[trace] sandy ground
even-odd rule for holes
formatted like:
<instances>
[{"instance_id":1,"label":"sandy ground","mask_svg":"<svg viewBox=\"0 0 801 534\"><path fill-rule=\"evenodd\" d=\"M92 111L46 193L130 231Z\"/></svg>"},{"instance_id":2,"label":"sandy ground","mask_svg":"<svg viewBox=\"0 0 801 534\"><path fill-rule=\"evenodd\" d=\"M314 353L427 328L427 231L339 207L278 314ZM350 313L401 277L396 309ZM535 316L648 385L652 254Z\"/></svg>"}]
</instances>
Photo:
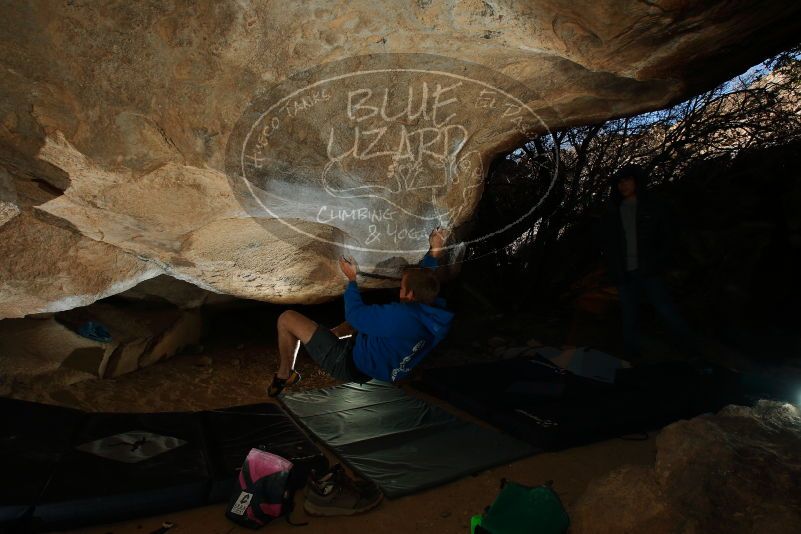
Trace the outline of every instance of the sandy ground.
<instances>
[{"instance_id":1,"label":"sandy ground","mask_svg":"<svg viewBox=\"0 0 801 534\"><path fill-rule=\"evenodd\" d=\"M243 322L244 315L232 315L225 321L214 321L209 328L215 332L228 332L207 341L201 352L181 354L155 365L115 379L74 381L70 377L56 376L14 383L9 396L35 401L78 408L89 411L124 412L191 411L262 402L267 400L265 389L276 368L274 329L276 312L269 311ZM298 494L293 520L297 522L310 521L304 531L325 533L398 532L466 533L471 515L482 512L497 494L501 477L535 486L551 479L569 512L591 481L627 464L652 465L655 459L655 436L653 432L646 441L612 440L560 452L536 455L509 465L505 465L411 496L382 502L379 507L365 514L347 517L325 518L307 517L302 507L302 494ZM600 346L612 334L608 325L574 316L571 321L550 320L537 326L528 318L518 317L514 320L504 317L491 321L484 319L462 324L424 365L453 365L493 359L492 336L504 335L509 346L520 346L535 338L547 344L560 345L577 333L583 345L598 339ZM105 534L156 533L165 521L175 524L170 533L217 533L250 532L231 523L224 516L224 503L164 515L81 529L73 532ZM295 389L319 388L336 384L301 351L296 367L305 378ZM282 519L266 527L272 532L288 532L295 528ZM321 315L317 320L332 326L340 310L332 306L329 319ZM435 399L427 398L461 416L483 424ZM332 463L339 461L323 448ZM411 389L410 394L426 396Z\"/></svg>"},{"instance_id":2,"label":"sandy ground","mask_svg":"<svg viewBox=\"0 0 801 534\"><path fill-rule=\"evenodd\" d=\"M491 503L499 488L500 478L505 478L533 485L552 480L555 488L569 509L591 481L624 464L652 464L655 451L653 435L646 441L613 440L561 452L537 455L509 465L505 465L411 496L382 502L379 507L365 514L348 517L326 518L307 517L302 508L303 495L299 494L293 521L309 521L307 532L339 533L368 532L414 532L467 533L470 516L480 512ZM96 411L141 412L199 410L266 401L265 388L275 368L275 351L272 346L251 344L232 348L225 346L209 347L201 354L183 354L154 366L111 380L88 380L60 388L38 387L34 384L16 387L14 397ZM224 515L224 504L74 531L88 533L153 533L166 521L174 523L171 533L217 533L250 532L228 521ZM298 389L323 387L337 383L321 372L302 351L297 366L304 378ZM268 527L271 532L288 532L295 528L280 520ZM456 414L471 419L467 415L451 408ZM326 450L333 464L337 459Z\"/></svg>"},{"instance_id":3,"label":"sandy ground","mask_svg":"<svg viewBox=\"0 0 801 534\"><path fill-rule=\"evenodd\" d=\"M341 534L418 532L448 534L467 533L470 517L483 511L484 507L491 503L499 488L499 482L502 477L528 484L536 484L551 480L568 510L592 479L599 477L624 464L653 464L655 451L653 437L647 441L634 441L614 440L551 454L541 454L511 464L498 467L461 480L410 496L384 501L375 509L364 514L346 517L321 518L307 516L302 508L302 496L298 494L296 509L292 517L294 522L308 521L309 525L302 531L288 524L282 519L267 525L265 532L305 532ZM248 529L236 526L224 517L225 506L221 504L136 520L74 531L90 534L138 534L155 532L165 520L176 524L169 532L177 534L200 533L218 534L253 532Z\"/></svg>"}]
</instances>

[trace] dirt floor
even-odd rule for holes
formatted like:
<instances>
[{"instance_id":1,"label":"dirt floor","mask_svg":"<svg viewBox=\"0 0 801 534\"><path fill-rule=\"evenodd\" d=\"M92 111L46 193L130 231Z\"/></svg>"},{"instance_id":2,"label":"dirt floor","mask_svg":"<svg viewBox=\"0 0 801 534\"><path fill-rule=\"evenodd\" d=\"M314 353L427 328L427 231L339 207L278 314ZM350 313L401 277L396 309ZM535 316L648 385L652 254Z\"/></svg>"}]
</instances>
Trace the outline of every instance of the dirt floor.
<instances>
[{"instance_id":1,"label":"dirt floor","mask_svg":"<svg viewBox=\"0 0 801 534\"><path fill-rule=\"evenodd\" d=\"M654 460L654 437L646 441L632 441L614 440L552 454L540 454L512 464L498 467L458 481L413 495L393 500L384 500L378 508L361 515L330 518L308 517L302 509L302 496L298 495L294 522L309 521L306 532L339 534L419 532L423 533L462 534L469 532L469 517L482 511L496 495L501 477L533 485L550 479L568 510L592 479L599 477L624 464L652 464ZM217 534L253 531L233 524L224 517L224 504L74 531L90 534L138 534L155 532L166 521L176 524L169 533L202 533ZM282 519L265 527L268 532L305 532L288 524Z\"/></svg>"},{"instance_id":2,"label":"dirt floor","mask_svg":"<svg viewBox=\"0 0 801 534\"><path fill-rule=\"evenodd\" d=\"M655 452L653 434L647 441L613 440L561 452L538 455L411 496L382 502L378 508L362 515L334 518L307 517L302 508L302 495L299 494L293 521L309 521L308 532L340 533L367 532L414 532L467 533L470 515L482 512L498 492L501 477L533 485L551 480L568 509L582 493L590 481L624 464L652 464ZM16 397L95 411L138 412L198 410L266 401L265 388L275 369L275 348L270 345L247 344L232 348L222 345L205 347L201 354L183 354L154 366L111 380L88 380L54 390L32 386L14 391ZM250 532L229 522L224 515L224 503L165 515L82 529L73 532L94 533L153 533L166 521L176 524L169 533L217 533ZM298 389L323 387L337 383L321 372L302 351L297 365L304 378ZM271 532L288 532L295 528L281 520L268 527ZM451 411L469 419L467 415L446 406ZM337 459L326 451L333 463ZM426 396L411 390L414 395Z\"/></svg>"},{"instance_id":3,"label":"dirt floor","mask_svg":"<svg viewBox=\"0 0 801 534\"><path fill-rule=\"evenodd\" d=\"M274 337L275 312L270 310L246 315L231 312L211 319L207 326L217 333L206 338L203 345L155 365L115 379L81 381L73 384L57 383L46 380L15 384L12 397L78 408L89 411L128 412L193 411L267 401L265 389L276 368L276 357ZM651 465L655 458L655 432L642 442L617 439L555 453L541 454L507 465L500 466L434 489L395 500L385 500L378 508L363 515L334 518L306 517L300 493L293 521L309 521L307 532L339 533L368 532L414 532L467 533L470 516L481 512L497 494L501 477L535 486L551 479L569 512L591 481L627 464ZM452 335L425 364L438 366L488 360L498 356L498 345L518 346L537 341L560 346L575 330L575 320L553 319L537 322L530 318L511 320L503 317L485 318L456 326ZM215 533L250 532L233 524L224 517L224 503L165 515L82 529L74 532L95 533L152 533L158 531L164 521L174 523L171 533ZM320 371L302 350L296 365L304 378L294 389L320 388L337 383ZM333 305L329 310L319 308L317 320L332 326L341 310ZM271 532L288 532L295 528L281 520L268 527ZM590 320L578 326L584 338L591 337ZM604 325L596 336L600 341L610 330ZM469 419L467 415L435 400L441 406ZM337 459L326 451L333 464ZM409 388L411 394L423 395Z\"/></svg>"}]
</instances>

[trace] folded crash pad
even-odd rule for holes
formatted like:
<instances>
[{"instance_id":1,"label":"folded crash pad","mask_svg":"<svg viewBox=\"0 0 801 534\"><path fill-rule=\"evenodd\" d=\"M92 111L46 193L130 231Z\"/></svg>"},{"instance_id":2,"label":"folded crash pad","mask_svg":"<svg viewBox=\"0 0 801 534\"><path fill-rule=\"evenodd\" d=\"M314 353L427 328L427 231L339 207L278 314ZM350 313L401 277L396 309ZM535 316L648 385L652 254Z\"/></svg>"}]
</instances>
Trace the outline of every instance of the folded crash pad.
<instances>
[{"instance_id":1,"label":"folded crash pad","mask_svg":"<svg viewBox=\"0 0 801 534\"><path fill-rule=\"evenodd\" d=\"M362 385L351 383L334 387L282 395L281 401L290 413L319 440L329 447L347 464L364 477L377 483L387 497L392 498L416 492L532 454L535 450L527 444L494 430L459 419L442 409L410 395L394 385L373 381Z\"/></svg>"}]
</instances>

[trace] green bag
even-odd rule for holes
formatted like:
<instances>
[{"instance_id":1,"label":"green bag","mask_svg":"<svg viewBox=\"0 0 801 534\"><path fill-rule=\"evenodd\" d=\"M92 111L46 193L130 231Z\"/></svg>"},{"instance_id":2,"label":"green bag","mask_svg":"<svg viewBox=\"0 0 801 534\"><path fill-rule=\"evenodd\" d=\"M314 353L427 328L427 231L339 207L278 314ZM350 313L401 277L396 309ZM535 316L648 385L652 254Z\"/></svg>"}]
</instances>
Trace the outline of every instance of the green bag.
<instances>
[{"instance_id":1,"label":"green bag","mask_svg":"<svg viewBox=\"0 0 801 534\"><path fill-rule=\"evenodd\" d=\"M502 479L501 490L493 503L483 515L475 515L471 520L471 534L489 533L494 534L562 534L566 532L570 522L567 514L558 496L552 488L550 483L534 487L525 486Z\"/></svg>"}]
</instances>

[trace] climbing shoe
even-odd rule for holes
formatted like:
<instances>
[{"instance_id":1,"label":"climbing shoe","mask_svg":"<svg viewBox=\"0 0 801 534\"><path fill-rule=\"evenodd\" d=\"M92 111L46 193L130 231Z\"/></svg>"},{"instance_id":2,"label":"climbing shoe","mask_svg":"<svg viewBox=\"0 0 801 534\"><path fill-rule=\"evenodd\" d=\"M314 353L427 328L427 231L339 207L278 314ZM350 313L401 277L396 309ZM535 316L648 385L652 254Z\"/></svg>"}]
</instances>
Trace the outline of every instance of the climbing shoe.
<instances>
[{"instance_id":1,"label":"climbing shoe","mask_svg":"<svg viewBox=\"0 0 801 534\"><path fill-rule=\"evenodd\" d=\"M322 488L327 484L332 483L338 483L339 481L346 480L355 486L360 491L372 491L376 486L373 482L362 480L357 480L349 478L341 464L337 463L321 475L312 470L308 478L307 484L304 489L304 494L307 495L311 491L315 490L319 493L323 492Z\"/></svg>"},{"instance_id":2,"label":"climbing shoe","mask_svg":"<svg viewBox=\"0 0 801 534\"><path fill-rule=\"evenodd\" d=\"M275 374L268 388L267 393L269 397L275 397L279 395L284 388L299 383L302 377L296 370L292 370L288 378L286 379L281 379Z\"/></svg>"},{"instance_id":3,"label":"climbing shoe","mask_svg":"<svg viewBox=\"0 0 801 534\"><path fill-rule=\"evenodd\" d=\"M306 496L304 504L305 511L310 515L321 516L350 515L365 512L377 506L382 500L383 496L379 488L371 482L365 481L357 481L350 478L341 466L337 464L321 477L316 478L314 474L309 478L305 491Z\"/></svg>"}]
</instances>

